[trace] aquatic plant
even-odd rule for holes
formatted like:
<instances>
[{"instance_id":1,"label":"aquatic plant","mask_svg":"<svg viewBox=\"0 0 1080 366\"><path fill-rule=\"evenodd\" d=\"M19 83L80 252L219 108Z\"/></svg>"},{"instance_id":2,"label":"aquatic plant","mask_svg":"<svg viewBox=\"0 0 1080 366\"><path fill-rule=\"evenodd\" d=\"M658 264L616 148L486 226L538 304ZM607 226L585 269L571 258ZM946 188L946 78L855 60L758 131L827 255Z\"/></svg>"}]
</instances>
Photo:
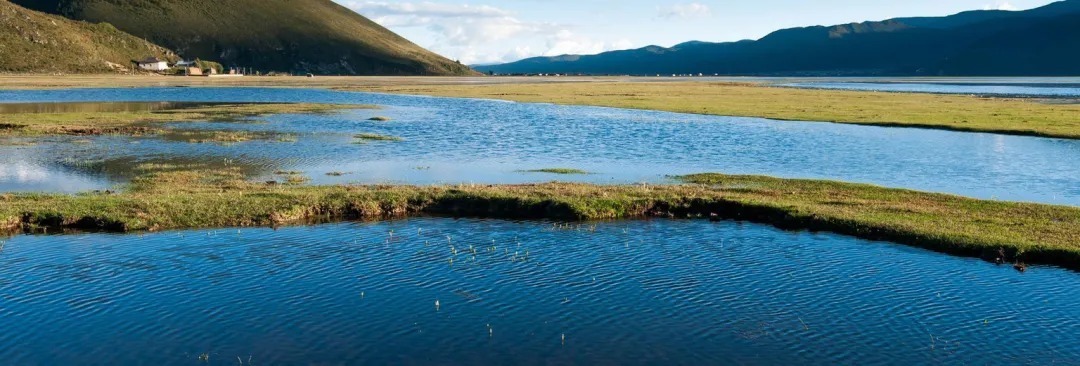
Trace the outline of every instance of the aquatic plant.
<instances>
[{"instance_id":1,"label":"aquatic plant","mask_svg":"<svg viewBox=\"0 0 1080 366\"><path fill-rule=\"evenodd\" d=\"M366 141L404 141L404 139L399 137L394 136L384 135L373 133L362 133L354 135L354 138L358 139L357 143L362 143Z\"/></svg>"},{"instance_id":2,"label":"aquatic plant","mask_svg":"<svg viewBox=\"0 0 1080 366\"><path fill-rule=\"evenodd\" d=\"M570 168L543 168L545 169L524 170L521 172L534 173L544 173L566 175L582 175L591 174L588 172L583 170Z\"/></svg>"}]
</instances>

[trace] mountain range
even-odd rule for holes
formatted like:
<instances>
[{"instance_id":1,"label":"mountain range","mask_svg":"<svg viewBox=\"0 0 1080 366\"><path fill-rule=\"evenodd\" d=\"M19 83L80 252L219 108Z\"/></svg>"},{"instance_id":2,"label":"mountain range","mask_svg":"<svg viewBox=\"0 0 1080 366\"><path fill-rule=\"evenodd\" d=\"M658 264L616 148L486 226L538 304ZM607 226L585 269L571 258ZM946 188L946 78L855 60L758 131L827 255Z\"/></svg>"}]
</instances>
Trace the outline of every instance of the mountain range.
<instances>
[{"instance_id":1,"label":"mountain range","mask_svg":"<svg viewBox=\"0 0 1080 366\"><path fill-rule=\"evenodd\" d=\"M281 72L348 75L466 75L475 73L471 69L420 47L366 18L330 0L11 0L16 4L30 9L84 22L84 27L110 27L161 46L186 59L198 58L217 61L228 67L243 67L264 72ZM38 48L32 52L55 52ZM154 52L144 52L139 58L150 55ZM74 53L77 47L67 51Z\"/></svg>"},{"instance_id":2,"label":"mountain range","mask_svg":"<svg viewBox=\"0 0 1080 366\"><path fill-rule=\"evenodd\" d=\"M1027 11L978 10L942 17L916 17L829 26L818 26L778 30L758 40L718 43L692 41L668 48L655 46L590 55L568 55L532 58L500 65L473 66L477 71L504 74L562 74L643 75L698 74L784 76L908 76L916 75L985 76L1029 76L1080 75L1080 0L1065 0Z\"/></svg>"}]
</instances>

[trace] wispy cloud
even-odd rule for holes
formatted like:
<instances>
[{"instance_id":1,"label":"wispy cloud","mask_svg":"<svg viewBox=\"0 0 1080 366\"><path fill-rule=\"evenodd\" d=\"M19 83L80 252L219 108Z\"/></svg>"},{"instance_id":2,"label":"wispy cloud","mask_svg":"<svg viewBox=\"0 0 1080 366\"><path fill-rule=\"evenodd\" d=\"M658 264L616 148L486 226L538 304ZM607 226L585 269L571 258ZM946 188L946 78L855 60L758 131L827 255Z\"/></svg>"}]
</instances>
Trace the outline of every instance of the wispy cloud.
<instances>
[{"instance_id":1,"label":"wispy cloud","mask_svg":"<svg viewBox=\"0 0 1080 366\"><path fill-rule=\"evenodd\" d=\"M524 21L512 12L492 6L427 2L412 2L396 3L377 1L338 0L338 2L370 18L381 25L392 28L420 27L435 35L438 41L425 47L468 64L506 62L534 56L574 53L595 53L628 46L629 42L624 40L609 43L590 39L574 32L573 26L560 24ZM500 42L508 43L512 40L516 41L502 49L491 46ZM521 44L525 39L546 47L533 47Z\"/></svg>"},{"instance_id":2,"label":"wispy cloud","mask_svg":"<svg viewBox=\"0 0 1080 366\"><path fill-rule=\"evenodd\" d=\"M693 2L695 3L678 4L662 7L658 7L658 17L669 19L677 19L700 18L710 17L712 15L710 7L704 4Z\"/></svg>"},{"instance_id":3,"label":"wispy cloud","mask_svg":"<svg viewBox=\"0 0 1080 366\"><path fill-rule=\"evenodd\" d=\"M1000 2L993 4L988 4L983 7L984 10L1002 10L1013 11L1020 10L1019 8L1013 5L1006 1Z\"/></svg>"}]
</instances>

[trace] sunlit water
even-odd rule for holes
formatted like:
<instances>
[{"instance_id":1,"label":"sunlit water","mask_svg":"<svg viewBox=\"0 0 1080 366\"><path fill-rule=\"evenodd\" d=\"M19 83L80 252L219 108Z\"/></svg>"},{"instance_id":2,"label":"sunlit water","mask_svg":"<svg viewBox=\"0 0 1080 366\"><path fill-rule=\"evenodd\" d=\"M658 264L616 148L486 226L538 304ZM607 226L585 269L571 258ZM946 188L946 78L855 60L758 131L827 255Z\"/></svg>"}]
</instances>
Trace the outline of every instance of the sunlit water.
<instances>
[{"instance_id":1,"label":"sunlit water","mask_svg":"<svg viewBox=\"0 0 1080 366\"><path fill-rule=\"evenodd\" d=\"M119 364L196 365L204 353L212 364L303 364L852 364L1068 364L1080 359L1080 306L1080 280L1074 272L1037 266L1024 273L977 260L951 257L895 245L827 234L785 232L764 226L731 222L667 221L603 223L564 229L548 223L422 218L375 224L348 223L278 229L226 229L127 235L20 236L8 239L0 255L0 361L13 365Z\"/></svg>"},{"instance_id":2,"label":"sunlit water","mask_svg":"<svg viewBox=\"0 0 1080 366\"><path fill-rule=\"evenodd\" d=\"M994 96L1040 97L1057 98L1080 98L1080 84L1014 84L944 83L894 82L802 82L781 85L804 88L833 89L871 91L932 93L945 94L964 94Z\"/></svg>"},{"instance_id":3,"label":"sunlit water","mask_svg":"<svg viewBox=\"0 0 1080 366\"><path fill-rule=\"evenodd\" d=\"M125 101L266 102L313 102L379 104L382 110L357 110L327 115L282 115L258 118L258 123L215 122L177 123L176 128L220 130L232 129L290 135L295 139L263 139L233 144L191 143L156 137L51 137L0 143L0 191L77 191L109 188L130 178L139 162L203 161L243 167L255 179L275 179L275 170L301 170L316 184L349 183L514 183L558 180L603 183L665 182L668 175L703 172L761 174L785 177L824 178L988 198L1080 205L1080 141L930 130L779 121L602 108L340 92L324 90L258 88L147 88L26 91L0 91L0 102ZM353 135L366 132L403 137L405 141L356 144ZM558 175L522 172L542 168L578 168L594 173L587 175ZM391 116L391 122L367 121L372 116ZM327 176L331 172L346 173L340 176Z\"/></svg>"}]
</instances>

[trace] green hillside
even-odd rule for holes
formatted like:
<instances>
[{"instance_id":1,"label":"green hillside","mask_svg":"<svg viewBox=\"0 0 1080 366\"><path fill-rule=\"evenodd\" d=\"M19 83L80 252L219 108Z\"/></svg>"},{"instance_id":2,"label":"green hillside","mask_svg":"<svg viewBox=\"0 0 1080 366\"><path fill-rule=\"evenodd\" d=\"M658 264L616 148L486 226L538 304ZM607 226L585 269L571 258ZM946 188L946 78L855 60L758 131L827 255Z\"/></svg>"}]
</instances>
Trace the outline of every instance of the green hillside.
<instances>
[{"instance_id":1,"label":"green hillside","mask_svg":"<svg viewBox=\"0 0 1080 366\"><path fill-rule=\"evenodd\" d=\"M92 22L109 22L124 31L170 48L185 58L200 58L220 61L227 67L249 67L261 71L351 75L460 75L473 73L469 68L426 50L362 16L329 0L215 0L14 0L19 4L34 9Z\"/></svg>"},{"instance_id":2,"label":"green hillside","mask_svg":"<svg viewBox=\"0 0 1080 366\"><path fill-rule=\"evenodd\" d=\"M131 60L154 56L165 58L173 57L168 50L121 31L108 24L93 24L69 20L65 18L33 11L16 5L6 0L0 0L0 72L37 73L84 73L117 72L124 68L131 69Z\"/></svg>"}]
</instances>

